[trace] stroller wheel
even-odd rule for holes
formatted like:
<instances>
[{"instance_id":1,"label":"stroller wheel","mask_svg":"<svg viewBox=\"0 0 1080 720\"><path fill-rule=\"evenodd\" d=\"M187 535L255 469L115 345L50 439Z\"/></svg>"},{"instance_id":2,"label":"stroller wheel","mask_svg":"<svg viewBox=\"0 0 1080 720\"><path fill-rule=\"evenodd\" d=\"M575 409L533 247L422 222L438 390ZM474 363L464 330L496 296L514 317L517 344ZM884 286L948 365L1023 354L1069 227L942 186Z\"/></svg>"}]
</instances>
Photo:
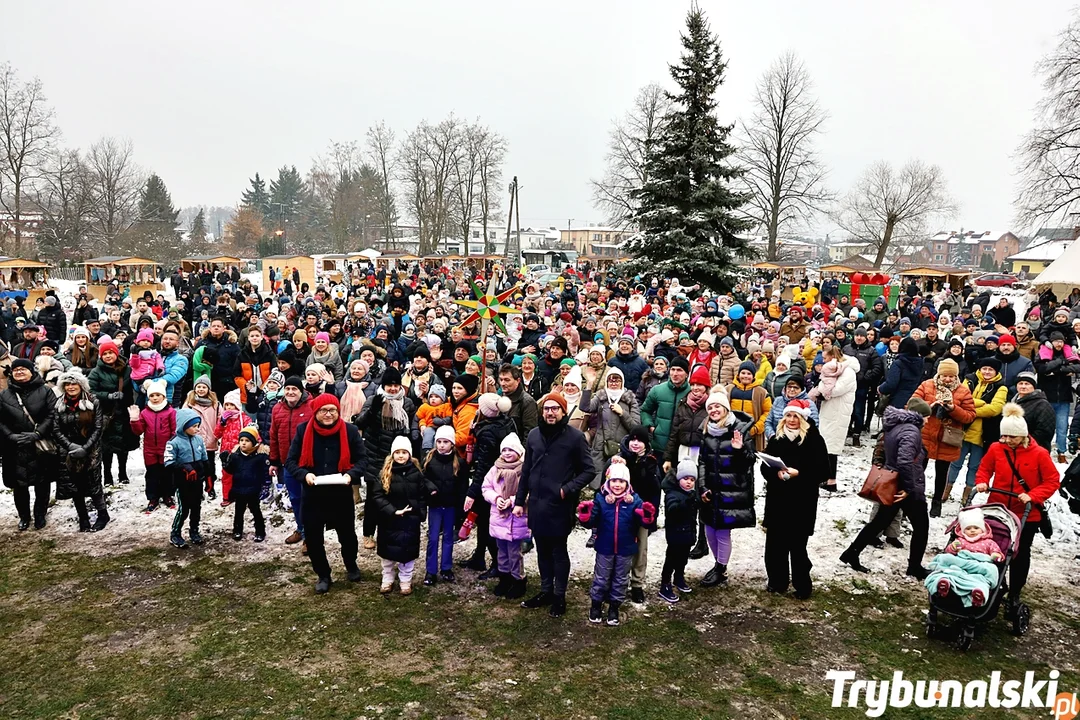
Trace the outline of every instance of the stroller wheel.
<instances>
[{"instance_id":1,"label":"stroller wheel","mask_svg":"<svg viewBox=\"0 0 1080 720\"><path fill-rule=\"evenodd\" d=\"M1024 603L1020 603L1017 607L1012 622L1012 631L1015 636L1024 636L1028 631L1030 627L1031 611L1030 607Z\"/></svg>"},{"instance_id":2,"label":"stroller wheel","mask_svg":"<svg viewBox=\"0 0 1080 720\"><path fill-rule=\"evenodd\" d=\"M938 619L938 614L936 609L931 607L928 612L926 620L926 637L929 639L935 639L941 636L941 628L937 621Z\"/></svg>"},{"instance_id":3,"label":"stroller wheel","mask_svg":"<svg viewBox=\"0 0 1080 720\"><path fill-rule=\"evenodd\" d=\"M960 651L965 652L970 648L974 638L974 627L970 626L966 626L961 628L955 643L956 648Z\"/></svg>"}]
</instances>

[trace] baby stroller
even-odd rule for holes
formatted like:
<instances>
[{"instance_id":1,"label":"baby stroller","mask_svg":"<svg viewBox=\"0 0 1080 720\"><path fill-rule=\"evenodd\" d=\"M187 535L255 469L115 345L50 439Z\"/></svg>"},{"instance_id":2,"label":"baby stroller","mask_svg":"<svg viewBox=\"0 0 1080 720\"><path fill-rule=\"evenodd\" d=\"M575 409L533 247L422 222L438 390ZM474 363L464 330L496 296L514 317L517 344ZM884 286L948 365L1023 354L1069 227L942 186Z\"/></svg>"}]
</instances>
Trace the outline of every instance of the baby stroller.
<instances>
[{"instance_id":1,"label":"baby stroller","mask_svg":"<svg viewBox=\"0 0 1080 720\"><path fill-rule=\"evenodd\" d=\"M926 635L932 639L954 639L955 647L963 652L970 648L978 627L984 626L996 618L1001 604L1005 602L1008 594L1006 579L1009 566L1018 552L1021 532L1030 513L1031 504L1027 503L1021 519L1000 502L982 505L972 505L967 507L981 509L994 540L1004 554L1004 561L1000 564L998 582L991 590L982 606L966 607L958 596L951 592L945 598L935 593L929 593L929 608L926 621ZM1012 614L1011 620L1013 635L1024 636L1030 627L1031 609L1026 604L1020 603ZM960 530L955 520L945 530L952 540ZM954 619L947 627L941 623L942 616ZM1017 497L1015 493L994 489L995 493Z\"/></svg>"}]
</instances>

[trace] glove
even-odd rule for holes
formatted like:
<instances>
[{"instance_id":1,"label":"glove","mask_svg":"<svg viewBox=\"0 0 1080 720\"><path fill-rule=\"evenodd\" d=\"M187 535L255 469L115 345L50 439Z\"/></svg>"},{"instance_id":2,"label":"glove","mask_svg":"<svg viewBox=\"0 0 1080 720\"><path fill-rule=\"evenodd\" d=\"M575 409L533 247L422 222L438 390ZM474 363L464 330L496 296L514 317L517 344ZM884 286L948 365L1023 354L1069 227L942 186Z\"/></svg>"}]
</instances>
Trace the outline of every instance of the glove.
<instances>
[{"instance_id":1,"label":"glove","mask_svg":"<svg viewBox=\"0 0 1080 720\"><path fill-rule=\"evenodd\" d=\"M592 501L582 501L577 508L577 516L579 521L583 523L587 522L592 513L593 504Z\"/></svg>"},{"instance_id":2,"label":"glove","mask_svg":"<svg viewBox=\"0 0 1080 720\"><path fill-rule=\"evenodd\" d=\"M128 412L129 420L134 421L139 419L139 407L133 405L128 408Z\"/></svg>"},{"instance_id":3,"label":"glove","mask_svg":"<svg viewBox=\"0 0 1080 720\"><path fill-rule=\"evenodd\" d=\"M115 401L123 399L123 393L119 391L110 393L106 396L108 400Z\"/></svg>"},{"instance_id":4,"label":"glove","mask_svg":"<svg viewBox=\"0 0 1080 720\"><path fill-rule=\"evenodd\" d=\"M74 459L84 459L87 455L87 450L82 447L77 447L69 451L68 457Z\"/></svg>"},{"instance_id":5,"label":"glove","mask_svg":"<svg viewBox=\"0 0 1080 720\"><path fill-rule=\"evenodd\" d=\"M184 473L184 480L189 483L193 483L193 484L198 482L198 477L197 472L193 469L187 469Z\"/></svg>"},{"instance_id":6,"label":"glove","mask_svg":"<svg viewBox=\"0 0 1080 720\"><path fill-rule=\"evenodd\" d=\"M650 525L654 523L656 519L656 510L654 505L649 502L644 502L641 508L638 509L634 512L638 515L643 525Z\"/></svg>"},{"instance_id":7,"label":"glove","mask_svg":"<svg viewBox=\"0 0 1080 720\"><path fill-rule=\"evenodd\" d=\"M11 436L11 440L20 446L31 445L36 439L35 433L29 432L25 432L23 433L16 433Z\"/></svg>"},{"instance_id":8,"label":"glove","mask_svg":"<svg viewBox=\"0 0 1080 720\"><path fill-rule=\"evenodd\" d=\"M221 462L222 468L227 464L231 455L230 453L222 450L219 454L219 458Z\"/></svg>"}]
</instances>

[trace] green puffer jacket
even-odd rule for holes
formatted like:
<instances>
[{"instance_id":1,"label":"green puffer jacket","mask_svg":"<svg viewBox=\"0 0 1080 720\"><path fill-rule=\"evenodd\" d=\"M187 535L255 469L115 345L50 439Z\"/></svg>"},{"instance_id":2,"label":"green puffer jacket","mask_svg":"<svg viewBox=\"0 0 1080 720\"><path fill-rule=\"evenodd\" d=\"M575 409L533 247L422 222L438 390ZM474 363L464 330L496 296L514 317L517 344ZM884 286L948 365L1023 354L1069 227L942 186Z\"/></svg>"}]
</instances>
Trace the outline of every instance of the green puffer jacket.
<instances>
[{"instance_id":1,"label":"green puffer jacket","mask_svg":"<svg viewBox=\"0 0 1080 720\"><path fill-rule=\"evenodd\" d=\"M650 390L641 408L641 422L646 427L654 429L652 439L652 448L658 452L663 453L666 449L676 408L689 392L689 383L687 382L677 388L669 379Z\"/></svg>"}]
</instances>

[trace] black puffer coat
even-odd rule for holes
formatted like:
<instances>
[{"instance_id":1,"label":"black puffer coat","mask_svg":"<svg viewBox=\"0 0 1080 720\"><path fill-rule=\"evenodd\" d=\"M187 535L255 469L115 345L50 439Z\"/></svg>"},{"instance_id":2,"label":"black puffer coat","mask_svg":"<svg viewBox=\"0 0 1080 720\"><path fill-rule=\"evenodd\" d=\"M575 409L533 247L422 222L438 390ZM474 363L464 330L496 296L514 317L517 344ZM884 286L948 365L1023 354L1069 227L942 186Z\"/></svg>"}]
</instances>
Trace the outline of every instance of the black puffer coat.
<instances>
[{"instance_id":1,"label":"black puffer coat","mask_svg":"<svg viewBox=\"0 0 1080 720\"><path fill-rule=\"evenodd\" d=\"M696 488L688 492L680 487L674 471L663 478L662 487L664 492L665 524L665 539L668 544L680 543L688 546L693 544L697 535L697 519L700 503Z\"/></svg>"},{"instance_id":2,"label":"black puffer coat","mask_svg":"<svg viewBox=\"0 0 1080 720\"><path fill-rule=\"evenodd\" d=\"M367 471L365 476L368 480L378 477L387 456L389 456L394 439L399 436L408 437L412 445L412 455L416 458L420 445L420 434L415 405L406 396L403 400L403 409L409 420L408 425L398 430L389 430L383 427L382 415L384 396L377 392L364 406L360 413L353 420L354 425L362 432L367 456Z\"/></svg>"},{"instance_id":3,"label":"black puffer coat","mask_svg":"<svg viewBox=\"0 0 1080 720\"><path fill-rule=\"evenodd\" d=\"M85 387L76 407L70 407L65 394L57 399L53 438L61 455L57 476L57 499L89 496L91 490L101 486L102 480L101 440L105 419L99 401ZM85 455L80 458L73 458L70 453L77 450L85 451ZM61 388L66 378L66 374L60 380Z\"/></svg>"},{"instance_id":4,"label":"black puffer coat","mask_svg":"<svg viewBox=\"0 0 1080 720\"><path fill-rule=\"evenodd\" d=\"M756 517L754 506L754 442L749 433L754 421L750 416L740 412L733 412L735 422L725 428L721 435L713 436L703 431L698 462L698 484L699 494L702 498L701 517L705 524L716 529L730 529L756 526ZM738 450L732 446L731 441L736 430L742 433L743 445Z\"/></svg>"},{"instance_id":5,"label":"black puffer coat","mask_svg":"<svg viewBox=\"0 0 1080 720\"><path fill-rule=\"evenodd\" d=\"M65 311L58 304L52 306L46 305L38 314L37 323L45 329L47 338L53 340L63 345L67 340L67 330L68 324Z\"/></svg>"},{"instance_id":6,"label":"black puffer coat","mask_svg":"<svg viewBox=\"0 0 1080 720\"><path fill-rule=\"evenodd\" d=\"M1050 404L1042 390L1036 390L1022 397L1014 394L1010 401L1018 404L1024 411L1024 417L1029 430L1029 434L1039 446L1051 451L1056 430L1056 417L1054 409Z\"/></svg>"},{"instance_id":7,"label":"black puffer coat","mask_svg":"<svg viewBox=\"0 0 1080 720\"><path fill-rule=\"evenodd\" d=\"M104 420L104 428L101 445L102 451L110 453L130 452L139 448L139 438L131 429L127 410L134 402L130 369L122 359L118 358L114 367L107 366L99 357L98 363L87 377L90 391L99 402ZM107 396L120 391L123 395L120 400L111 400Z\"/></svg>"},{"instance_id":8,"label":"black puffer coat","mask_svg":"<svg viewBox=\"0 0 1080 720\"><path fill-rule=\"evenodd\" d=\"M781 458L788 467L798 470L799 475L785 480L779 478L777 469L762 464L762 473L766 481L766 495L763 524L770 529L782 529L789 533L808 536L814 533L820 484L828 479L828 449L815 424L811 423L806 435L800 443L789 439L782 429L768 443L766 453Z\"/></svg>"},{"instance_id":9,"label":"black puffer coat","mask_svg":"<svg viewBox=\"0 0 1080 720\"><path fill-rule=\"evenodd\" d=\"M630 473L630 480L634 493L640 496L643 502L649 502L658 510L661 506L661 488L662 470L660 466L660 462L650 448L646 447L645 456L638 456L629 449L630 436L628 435L621 440L619 456L623 458ZM641 524L652 533L657 527L655 516L652 524ZM605 473L610 464L610 459L604 469Z\"/></svg>"},{"instance_id":10,"label":"black puffer coat","mask_svg":"<svg viewBox=\"0 0 1080 720\"><path fill-rule=\"evenodd\" d=\"M475 440L473 459L471 470L471 482L466 495L478 501L483 501L481 489L485 476L499 456L501 443L509 434L516 433L516 427L512 419L508 415L500 414L493 418L487 417L478 412L476 416L477 420L473 432Z\"/></svg>"},{"instance_id":11,"label":"black puffer coat","mask_svg":"<svg viewBox=\"0 0 1080 720\"><path fill-rule=\"evenodd\" d=\"M436 488L423 475L411 460L404 464L393 463L389 490L385 490L380 478L376 476L368 479L368 492L372 506L378 517L377 553L380 558L400 562L409 562L418 559L420 550L421 525L426 517L428 499ZM411 505L411 510L403 515L396 515L396 511L400 510Z\"/></svg>"},{"instance_id":12,"label":"black puffer coat","mask_svg":"<svg viewBox=\"0 0 1080 720\"><path fill-rule=\"evenodd\" d=\"M459 507L464 499L467 481L467 467L464 461L458 458L457 452L452 451L446 455L433 451L426 463L423 471L426 479L433 485L437 493L428 500L429 507ZM453 470L457 458L458 471Z\"/></svg>"},{"instance_id":13,"label":"black puffer coat","mask_svg":"<svg viewBox=\"0 0 1080 720\"><path fill-rule=\"evenodd\" d=\"M0 393L0 443L3 461L2 473L4 485L10 488L49 484L55 478L56 454L41 454L34 444L37 439L52 439L55 420L55 408L56 396L35 370L28 381L20 384L11 379L7 388ZM23 404L34 421L29 420L23 410Z\"/></svg>"},{"instance_id":14,"label":"black puffer coat","mask_svg":"<svg viewBox=\"0 0 1080 720\"><path fill-rule=\"evenodd\" d=\"M685 398L677 405L672 421L671 430L663 459L673 465L677 464L679 446L696 447L700 446L703 424L708 416L704 401L696 413L691 407Z\"/></svg>"}]
</instances>

